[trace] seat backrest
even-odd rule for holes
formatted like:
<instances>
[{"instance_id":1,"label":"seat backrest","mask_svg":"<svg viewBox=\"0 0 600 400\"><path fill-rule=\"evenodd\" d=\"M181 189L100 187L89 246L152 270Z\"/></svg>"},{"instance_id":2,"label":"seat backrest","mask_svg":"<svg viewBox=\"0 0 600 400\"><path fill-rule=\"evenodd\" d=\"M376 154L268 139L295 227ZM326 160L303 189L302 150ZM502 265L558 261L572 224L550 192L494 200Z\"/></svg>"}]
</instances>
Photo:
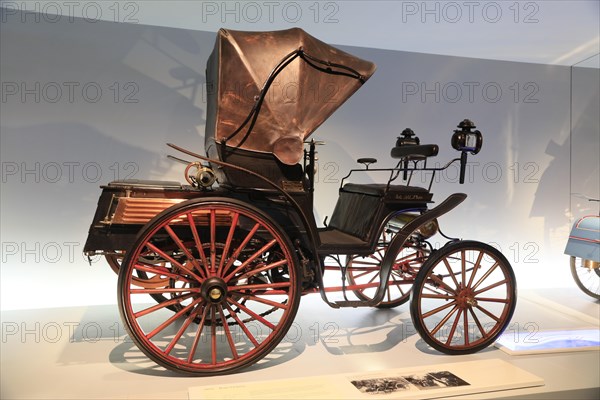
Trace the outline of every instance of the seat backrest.
<instances>
[{"instance_id":1,"label":"seat backrest","mask_svg":"<svg viewBox=\"0 0 600 400\"><path fill-rule=\"evenodd\" d=\"M391 149L391 157L395 159L409 158L413 159L420 158L432 157L437 155L439 151L439 146L434 144L430 144L426 145L413 145L397 146Z\"/></svg>"}]
</instances>

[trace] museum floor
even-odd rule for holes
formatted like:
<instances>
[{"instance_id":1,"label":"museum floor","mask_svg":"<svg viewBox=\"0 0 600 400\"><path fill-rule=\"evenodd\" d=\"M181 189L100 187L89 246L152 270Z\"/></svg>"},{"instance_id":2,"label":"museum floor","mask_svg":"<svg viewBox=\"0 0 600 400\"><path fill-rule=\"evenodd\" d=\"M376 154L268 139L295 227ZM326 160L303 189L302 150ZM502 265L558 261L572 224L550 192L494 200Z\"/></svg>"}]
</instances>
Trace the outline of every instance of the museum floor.
<instances>
[{"instance_id":1,"label":"museum floor","mask_svg":"<svg viewBox=\"0 0 600 400\"><path fill-rule=\"evenodd\" d=\"M473 355L454 357L442 355L429 349L414 331L406 304L394 310L352 309L333 310L322 302L317 294L303 298L298 315L287 337L270 356L243 372L233 375L202 378L194 378L179 376L154 365L127 339L115 305L2 312L1 375L1 399L34 398L68 398L191 399L190 389L206 385L223 385L294 378L307 378L344 373L357 373L458 362L500 359L543 379L545 385L476 394L460 398L600 399L600 350L529 355L510 355L500 349L492 347ZM564 289L524 290L520 291L518 306L510 325L505 333L530 332L533 337L547 330L600 328L600 304L573 288ZM424 399L434 395L424 391Z\"/></svg>"}]
</instances>

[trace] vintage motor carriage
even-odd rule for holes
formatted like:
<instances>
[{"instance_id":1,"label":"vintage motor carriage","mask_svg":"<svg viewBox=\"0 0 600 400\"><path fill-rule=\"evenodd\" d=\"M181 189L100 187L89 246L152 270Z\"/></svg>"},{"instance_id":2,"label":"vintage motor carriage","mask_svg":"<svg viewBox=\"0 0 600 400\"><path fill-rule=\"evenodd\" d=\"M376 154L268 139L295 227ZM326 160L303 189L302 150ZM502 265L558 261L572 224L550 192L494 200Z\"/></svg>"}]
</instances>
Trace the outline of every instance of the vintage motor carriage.
<instances>
[{"instance_id":1,"label":"vintage motor carriage","mask_svg":"<svg viewBox=\"0 0 600 400\"><path fill-rule=\"evenodd\" d=\"M321 42L298 28L273 32L249 32L220 30L207 66L208 97L205 140L206 156L168 144L195 160L174 159L186 163L185 176L187 183L134 180L114 181L103 187L85 247L87 255L103 254L118 275L118 305L128 333L142 352L162 367L193 375L211 375L235 372L262 359L276 347L291 326L303 294L318 293L330 307L395 307L409 300L413 324L427 344L445 354L469 354L491 345L510 322L516 303L516 281L510 264L500 252L485 243L450 238L441 232L437 219L463 202L467 195L457 192L432 208L431 184L436 173L458 161L463 182L468 153L476 154L482 146L482 135L469 120L462 121L452 136L451 145L462 154L442 167L427 167L427 159L438 154L438 145L423 145L411 130L406 128L390 151L396 165L390 168L373 168L376 159L366 158L342 180L336 205L328 224L318 228L312 211L315 184L316 146L322 143L306 139L375 72L375 65ZM321 96L297 96L291 100L279 87L313 87ZM384 175L385 183L349 183L349 179L370 174ZM432 177L427 188L410 185L412 175L426 171ZM435 250L428 238L441 234L446 244Z\"/></svg>"}]
</instances>

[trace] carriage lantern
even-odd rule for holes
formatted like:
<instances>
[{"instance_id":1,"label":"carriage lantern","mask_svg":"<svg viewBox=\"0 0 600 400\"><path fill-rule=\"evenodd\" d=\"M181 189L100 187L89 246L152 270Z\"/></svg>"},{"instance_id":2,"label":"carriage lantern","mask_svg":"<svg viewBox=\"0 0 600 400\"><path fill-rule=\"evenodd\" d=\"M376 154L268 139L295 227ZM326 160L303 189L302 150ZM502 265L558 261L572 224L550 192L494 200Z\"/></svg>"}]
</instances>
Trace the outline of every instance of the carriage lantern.
<instances>
[{"instance_id":1,"label":"carriage lantern","mask_svg":"<svg viewBox=\"0 0 600 400\"><path fill-rule=\"evenodd\" d=\"M467 152L469 152L473 155L477 154L481 149L482 145L482 133L478 130L473 131L476 127L472 121L468 119L464 119L457 127L461 130L455 130L451 140L451 144L454 149L461 151L460 168L460 184L464 183L465 172L467 160Z\"/></svg>"},{"instance_id":2,"label":"carriage lantern","mask_svg":"<svg viewBox=\"0 0 600 400\"><path fill-rule=\"evenodd\" d=\"M457 127L461 130L455 130L451 140L451 144L454 149L464 152L469 152L474 155L480 151L482 146L482 135L479 130L471 131L476 128L475 124L469 119L465 119L459 123Z\"/></svg>"},{"instance_id":3,"label":"carriage lantern","mask_svg":"<svg viewBox=\"0 0 600 400\"><path fill-rule=\"evenodd\" d=\"M396 145L397 146L399 147L407 145L419 145L420 143L420 139L418 138L413 130L409 128L407 128L402 131L401 136L397 138Z\"/></svg>"}]
</instances>

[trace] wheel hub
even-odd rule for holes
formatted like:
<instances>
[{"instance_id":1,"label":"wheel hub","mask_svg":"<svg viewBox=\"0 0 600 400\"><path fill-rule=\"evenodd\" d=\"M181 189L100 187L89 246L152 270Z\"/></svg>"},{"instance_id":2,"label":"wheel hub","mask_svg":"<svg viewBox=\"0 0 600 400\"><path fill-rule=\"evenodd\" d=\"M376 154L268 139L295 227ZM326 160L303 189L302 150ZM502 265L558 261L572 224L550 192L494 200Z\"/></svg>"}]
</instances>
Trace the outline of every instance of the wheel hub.
<instances>
[{"instance_id":1,"label":"wheel hub","mask_svg":"<svg viewBox=\"0 0 600 400\"><path fill-rule=\"evenodd\" d=\"M457 304L459 307L464 309L470 307L474 307L478 305L478 303L475 297L474 291L470 288L462 288L458 293L457 300Z\"/></svg>"},{"instance_id":2,"label":"wheel hub","mask_svg":"<svg viewBox=\"0 0 600 400\"><path fill-rule=\"evenodd\" d=\"M203 282L201 288L201 293L204 299L209 302L214 303L219 303L223 301L227 296L227 286L224 280L220 278L216 277L211 277Z\"/></svg>"}]
</instances>

